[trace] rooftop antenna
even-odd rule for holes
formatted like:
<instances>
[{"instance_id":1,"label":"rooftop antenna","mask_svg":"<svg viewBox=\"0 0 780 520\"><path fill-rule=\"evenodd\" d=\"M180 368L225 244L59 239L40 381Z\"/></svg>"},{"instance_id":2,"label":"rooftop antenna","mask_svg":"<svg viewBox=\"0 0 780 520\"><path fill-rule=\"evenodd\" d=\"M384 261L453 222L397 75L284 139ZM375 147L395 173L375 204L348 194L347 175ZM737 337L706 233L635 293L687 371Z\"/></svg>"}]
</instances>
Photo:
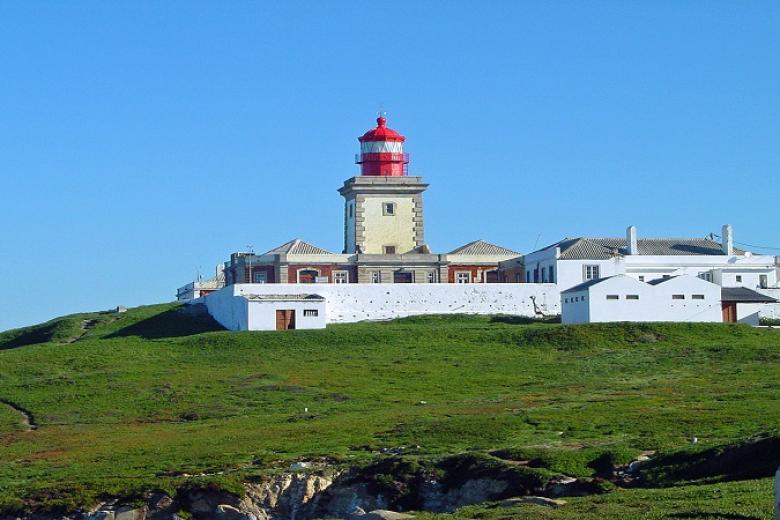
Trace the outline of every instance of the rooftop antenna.
<instances>
[{"instance_id":1,"label":"rooftop antenna","mask_svg":"<svg viewBox=\"0 0 780 520\"><path fill-rule=\"evenodd\" d=\"M533 249L534 250L536 250L538 246L539 241L541 236L541 234L540 232L537 236Z\"/></svg>"}]
</instances>

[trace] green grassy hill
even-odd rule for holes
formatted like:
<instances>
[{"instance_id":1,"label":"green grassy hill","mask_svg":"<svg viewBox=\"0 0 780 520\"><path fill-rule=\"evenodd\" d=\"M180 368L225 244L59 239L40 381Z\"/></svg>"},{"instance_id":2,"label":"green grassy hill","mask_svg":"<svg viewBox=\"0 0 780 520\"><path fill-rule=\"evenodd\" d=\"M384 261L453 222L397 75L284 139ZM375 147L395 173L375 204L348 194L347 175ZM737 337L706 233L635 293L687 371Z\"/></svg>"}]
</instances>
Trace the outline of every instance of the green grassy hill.
<instances>
[{"instance_id":1,"label":"green grassy hill","mask_svg":"<svg viewBox=\"0 0 780 520\"><path fill-rule=\"evenodd\" d=\"M172 490L192 480L216 482L229 489L245 478L274 471L302 458L326 457L335 465L356 466L380 459L382 447L415 446L406 456L423 458L470 452L538 460L538 467L583 476L596 474L593 461L607 453L626 462L643 450L657 450L669 466L658 466L644 487L573 499L559 510L522 505L508 510L487 505L456 512L456 518L665 518L772 518L772 482L765 471L741 472L717 466L705 471L691 461L709 449L763 433L776 440L780 415L780 331L721 324L609 324L572 327L496 317L421 317L385 322L331 326L322 331L226 332L208 318L190 315L174 304L135 308L123 314L96 313L64 317L35 327L0 333L0 404L0 511L59 506L70 508L91 504L101 494L128 496L150 488ZM768 459L767 467L780 465L780 456L774 444L745 462ZM689 439L694 435L701 441L691 452Z\"/></svg>"}]
</instances>

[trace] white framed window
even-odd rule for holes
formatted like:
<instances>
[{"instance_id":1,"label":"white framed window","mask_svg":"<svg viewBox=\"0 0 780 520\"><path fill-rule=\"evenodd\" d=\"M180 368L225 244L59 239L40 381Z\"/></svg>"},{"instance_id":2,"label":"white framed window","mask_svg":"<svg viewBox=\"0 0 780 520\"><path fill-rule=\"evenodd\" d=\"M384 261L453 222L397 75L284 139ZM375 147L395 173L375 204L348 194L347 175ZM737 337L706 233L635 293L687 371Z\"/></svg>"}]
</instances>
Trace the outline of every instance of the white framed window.
<instances>
[{"instance_id":1,"label":"white framed window","mask_svg":"<svg viewBox=\"0 0 780 520\"><path fill-rule=\"evenodd\" d=\"M253 275L253 282L257 284L263 284L267 283L267 272L254 272Z\"/></svg>"},{"instance_id":2,"label":"white framed window","mask_svg":"<svg viewBox=\"0 0 780 520\"><path fill-rule=\"evenodd\" d=\"M645 281L645 277L644 275L640 275L638 278L638 279L640 282L644 282Z\"/></svg>"},{"instance_id":3,"label":"white framed window","mask_svg":"<svg viewBox=\"0 0 780 520\"><path fill-rule=\"evenodd\" d=\"M455 282L459 284L463 284L470 283L471 281L471 273L469 272L462 271L460 272L456 272L455 275Z\"/></svg>"},{"instance_id":4,"label":"white framed window","mask_svg":"<svg viewBox=\"0 0 780 520\"><path fill-rule=\"evenodd\" d=\"M333 271L333 283L340 284L344 284L349 283L349 271Z\"/></svg>"},{"instance_id":5,"label":"white framed window","mask_svg":"<svg viewBox=\"0 0 780 520\"><path fill-rule=\"evenodd\" d=\"M704 280L709 282L713 282L713 274L710 272L701 272L698 277Z\"/></svg>"},{"instance_id":6,"label":"white framed window","mask_svg":"<svg viewBox=\"0 0 780 520\"><path fill-rule=\"evenodd\" d=\"M306 317L317 317L319 314L317 309L304 309L303 312L303 316Z\"/></svg>"},{"instance_id":7,"label":"white framed window","mask_svg":"<svg viewBox=\"0 0 780 520\"><path fill-rule=\"evenodd\" d=\"M585 281L599 279L600 277L600 265L583 265L583 280Z\"/></svg>"},{"instance_id":8,"label":"white framed window","mask_svg":"<svg viewBox=\"0 0 780 520\"><path fill-rule=\"evenodd\" d=\"M742 275L736 275L736 282L738 283L742 283Z\"/></svg>"},{"instance_id":9,"label":"white framed window","mask_svg":"<svg viewBox=\"0 0 780 520\"><path fill-rule=\"evenodd\" d=\"M692 294L691 298L694 300L704 300L705 298L706 297L702 294Z\"/></svg>"},{"instance_id":10,"label":"white framed window","mask_svg":"<svg viewBox=\"0 0 780 520\"><path fill-rule=\"evenodd\" d=\"M609 294L607 296L606 294L606 299L609 300L619 300L619 295Z\"/></svg>"},{"instance_id":11,"label":"white framed window","mask_svg":"<svg viewBox=\"0 0 780 520\"><path fill-rule=\"evenodd\" d=\"M394 216L396 207L395 208L395 203L391 202L384 202L382 203L383 215L388 216Z\"/></svg>"},{"instance_id":12,"label":"white framed window","mask_svg":"<svg viewBox=\"0 0 780 520\"><path fill-rule=\"evenodd\" d=\"M384 254L391 255L392 255L396 254L396 246L394 245L384 245L383 248Z\"/></svg>"},{"instance_id":13,"label":"white framed window","mask_svg":"<svg viewBox=\"0 0 780 520\"><path fill-rule=\"evenodd\" d=\"M378 284L376 283L381 283L381 272L379 271L375 271L371 273L371 283Z\"/></svg>"},{"instance_id":14,"label":"white framed window","mask_svg":"<svg viewBox=\"0 0 780 520\"><path fill-rule=\"evenodd\" d=\"M682 294L673 294L672 297L673 300L684 300L685 298L686 297Z\"/></svg>"},{"instance_id":15,"label":"white framed window","mask_svg":"<svg viewBox=\"0 0 780 520\"><path fill-rule=\"evenodd\" d=\"M626 295L626 300L639 300L640 298L638 294L630 294Z\"/></svg>"},{"instance_id":16,"label":"white framed window","mask_svg":"<svg viewBox=\"0 0 780 520\"><path fill-rule=\"evenodd\" d=\"M430 271L427 273L427 277L428 283L437 283L438 279L437 272L435 271Z\"/></svg>"},{"instance_id":17,"label":"white framed window","mask_svg":"<svg viewBox=\"0 0 780 520\"><path fill-rule=\"evenodd\" d=\"M769 287L768 282L768 275L762 274L763 275L759 275L759 287L765 289Z\"/></svg>"}]
</instances>

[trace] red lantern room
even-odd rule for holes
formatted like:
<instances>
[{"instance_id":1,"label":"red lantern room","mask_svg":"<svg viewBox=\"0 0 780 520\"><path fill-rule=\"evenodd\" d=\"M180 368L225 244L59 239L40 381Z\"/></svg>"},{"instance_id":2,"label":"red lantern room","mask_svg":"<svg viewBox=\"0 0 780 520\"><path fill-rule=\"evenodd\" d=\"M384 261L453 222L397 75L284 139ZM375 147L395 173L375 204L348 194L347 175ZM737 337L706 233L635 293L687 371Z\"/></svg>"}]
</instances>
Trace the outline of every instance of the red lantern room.
<instances>
[{"instance_id":1,"label":"red lantern room","mask_svg":"<svg viewBox=\"0 0 780 520\"><path fill-rule=\"evenodd\" d=\"M356 156L356 163L361 165L361 176L406 176L409 159L408 154L403 152L403 144L405 137L386 126L386 118L381 115L377 119L377 127L367 132L362 136L358 138L361 144L361 153Z\"/></svg>"}]
</instances>

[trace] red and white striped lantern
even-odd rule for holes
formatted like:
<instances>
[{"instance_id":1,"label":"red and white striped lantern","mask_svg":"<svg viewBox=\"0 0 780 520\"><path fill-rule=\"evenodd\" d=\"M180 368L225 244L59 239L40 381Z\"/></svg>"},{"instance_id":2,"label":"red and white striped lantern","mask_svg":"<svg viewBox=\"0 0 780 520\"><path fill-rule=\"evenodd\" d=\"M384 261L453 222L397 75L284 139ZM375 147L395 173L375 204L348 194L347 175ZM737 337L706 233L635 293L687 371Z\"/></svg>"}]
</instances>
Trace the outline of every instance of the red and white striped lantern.
<instances>
[{"instance_id":1,"label":"red and white striped lantern","mask_svg":"<svg viewBox=\"0 0 780 520\"><path fill-rule=\"evenodd\" d=\"M403 176L407 175L409 156L403 152L403 144L405 137L386 126L386 118L381 115L377 119L377 127L367 132L358 139L361 144L361 153L356 156L356 163L361 165L361 176Z\"/></svg>"}]
</instances>

